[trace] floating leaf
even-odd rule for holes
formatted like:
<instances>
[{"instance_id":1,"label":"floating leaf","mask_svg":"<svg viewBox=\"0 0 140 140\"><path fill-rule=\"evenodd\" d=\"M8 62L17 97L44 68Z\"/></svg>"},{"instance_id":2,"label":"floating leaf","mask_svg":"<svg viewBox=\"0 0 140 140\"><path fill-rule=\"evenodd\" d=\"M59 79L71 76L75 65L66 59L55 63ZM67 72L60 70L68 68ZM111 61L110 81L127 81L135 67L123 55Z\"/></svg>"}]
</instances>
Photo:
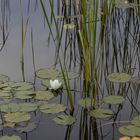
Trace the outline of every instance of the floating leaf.
<instances>
[{"instance_id":1,"label":"floating leaf","mask_svg":"<svg viewBox=\"0 0 140 140\"><path fill-rule=\"evenodd\" d=\"M90 116L97 118L108 118L112 116L113 116L113 112L111 110L107 109L94 109L96 110L90 111Z\"/></svg>"},{"instance_id":2,"label":"floating leaf","mask_svg":"<svg viewBox=\"0 0 140 140\"><path fill-rule=\"evenodd\" d=\"M89 98L84 98L86 99L82 99L78 101L78 104L83 107L85 108L89 108L93 106L94 101Z\"/></svg>"},{"instance_id":3,"label":"floating leaf","mask_svg":"<svg viewBox=\"0 0 140 140\"><path fill-rule=\"evenodd\" d=\"M6 122L5 124L4 122L4 127L8 127L13 128L15 127L16 123L10 122Z\"/></svg>"},{"instance_id":4,"label":"floating leaf","mask_svg":"<svg viewBox=\"0 0 140 140\"><path fill-rule=\"evenodd\" d=\"M4 117L6 122L10 122L17 123L26 121L30 120L31 117L29 113L23 112L17 112L13 113L8 113L4 115Z\"/></svg>"},{"instance_id":5,"label":"floating leaf","mask_svg":"<svg viewBox=\"0 0 140 140\"><path fill-rule=\"evenodd\" d=\"M109 95L109 96L104 97L103 100L105 103L112 104L119 104L123 103L124 99L122 96Z\"/></svg>"},{"instance_id":6,"label":"floating leaf","mask_svg":"<svg viewBox=\"0 0 140 140\"><path fill-rule=\"evenodd\" d=\"M74 79L78 77L79 77L79 73L75 72L67 72L66 74L66 71L64 75L69 77L67 78L70 79ZM60 77L62 77L63 79L63 74L61 72Z\"/></svg>"},{"instance_id":7,"label":"floating leaf","mask_svg":"<svg viewBox=\"0 0 140 140\"><path fill-rule=\"evenodd\" d=\"M33 103L20 103L19 106L19 111L22 112L31 112L36 110L37 109L37 105Z\"/></svg>"},{"instance_id":8,"label":"floating leaf","mask_svg":"<svg viewBox=\"0 0 140 140\"><path fill-rule=\"evenodd\" d=\"M132 137L136 136L140 136L140 127L139 127L132 125L126 125L128 126L123 126L119 128L119 132L124 135L128 136L132 136Z\"/></svg>"},{"instance_id":9,"label":"floating leaf","mask_svg":"<svg viewBox=\"0 0 140 140\"><path fill-rule=\"evenodd\" d=\"M40 106L40 110L41 112L53 114L65 111L66 107L64 105L60 104L51 104L45 103L47 104L44 104Z\"/></svg>"},{"instance_id":10,"label":"floating leaf","mask_svg":"<svg viewBox=\"0 0 140 140\"><path fill-rule=\"evenodd\" d=\"M138 126L140 127L140 116L137 116L136 118L135 116L131 122L133 125Z\"/></svg>"},{"instance_id":11,"label":"floating leaf","mask_svg":"<svg viewBox=\"0 0 140 140\"><path fill-rule=\"evenodd\" d=\"M131 138L126 136L119 138L119 140L131 140Z\"/></svg>"},{"instance_id":12,"label":"floating leaf","mask_svg":"<svg viewBox=\"0 0 140 140\"><path fill-rule=\"evenodd\" d=\"M22 100L26 99L30 99L34 97L36 95L34 91L18 91L20 92L16 92L14 96L15 98L20 99L24 99Z\"/></svg>"},{"instance_id":13,"label":"floating leaf","mask_svg":"<svg viewBox=\"0 0 140 140\"><path fill-rule=\"evenodd\" d=\"M37 125L36 124L32 122L33 123L29 123L25 126L21 126L15 127L15 130L19 132L20 133L26 132L25 133L33 131L35 128L36 130Z\"/></svg>"},{"instance_id":14,"label":"floating leaf","mask_svg":"<svg viewBox=\"0 0 140 140\"><path fill-rule=\"evenodd\" d=\"M54 121L58 124L63 125L71 125L75 122L75 118L73 116L67 115L60 115L55 118L54 117Z\"/></svg>"},{"instance_id":15,"label":"floating leaf","mask_svg":"<svg viewBox=\"0 0 140 140\"><path fill-rule=\"evenodd\" d=\"M54 78L58 77L59 73L56 69L45 68L41 68L43 69L40 69L36 71L36 75L40 78L45 79L56 79Z\"/></svg>"},{"instance_id":16,"label":"floating leaf","mask_svg":"<svg viewBox=\"0 0 140 140\"><path fill-rule=\"evenodd\" d=\"M9 81L9 77L5 75L0 74L0 82L8 82Z\"/></svg>"},{"instance_id":17,"label":"floating leaf","mask_svg":"<svg viewBox=\"0 0 140 140\"><path fill-rule=\"evenodd\" d=\"M75 24L74 23L70 23L68 24L64 24L64 29L71 29L75 28Z\"/></svg>"},{"instance_id":18,"label":"floating leaf","mask_svg":"<svg viewBox=\"0 0 140 140\"><path fill-rule=\"evenodd\" d=\"M27 90L29 90L33 88L33 84L29 82L11 82L9 83L12 89L20 91Z\"/></svg>"},{"instance_id":19,"label":"floating leaf","mask_svg":"<svg viewBox=\"0 0 140 140\"><path fill-rule=\"evenodd\" d=\"M9 91L0 91L0 99L10 99L12 97L12 93Z\"/></svg>"},{"instance_id":20,"label":"floating leaf","mask_svg":"<svg viewBox=\"0 0 140 140\"><path fill-rule=\"evenodd\" d=\"M5 104L0 106L1 113L2 112L16 112L20 109L19 108L18 104L14 103L8 103L10 104Z\"/></svg>"},{"instance_id":21,"label":"floating leaf","mask_svg":"<svg viewBox=\"0 0 140 140\"><path fill-rule=\"evenodd\" d=\"M0 140L20 140L22 139L18 136L14 135L10 136L4 136L0 137Z\"/></svg>"},{"instance_id":22,"label":"floating leaf","mask_svg":"<svg viewBox=\"0 0 140 140\"><path fill-rule=\"evenodd\" d=\"M130 77L132 76L126 73L113 73L108 76L109 81L119 83L125 83L130 81L132 77Z\"/></svg>"},{"instance_id":23,"label":"floating leaf","mask_svg":"<svg viewBox=\"0 0 140 140\"><path fill-rule=\"evenodd\" d=\"M1 83L0 86L0 90L9 90L10 91L12 89L9 84L10 83Z\"/></svg>"},{"instance_id":24,"label":"floating leaf","mask_svg":"<svg viewBox=\"0 0 140 140\"><path fill-rule=\"evenodd\" d=\"M34 92L36 93L35 99L40 100L49 100L53 98L54 96L54 94L52 92L48 91L38 91Z\"/></svg>"}]
</instances>

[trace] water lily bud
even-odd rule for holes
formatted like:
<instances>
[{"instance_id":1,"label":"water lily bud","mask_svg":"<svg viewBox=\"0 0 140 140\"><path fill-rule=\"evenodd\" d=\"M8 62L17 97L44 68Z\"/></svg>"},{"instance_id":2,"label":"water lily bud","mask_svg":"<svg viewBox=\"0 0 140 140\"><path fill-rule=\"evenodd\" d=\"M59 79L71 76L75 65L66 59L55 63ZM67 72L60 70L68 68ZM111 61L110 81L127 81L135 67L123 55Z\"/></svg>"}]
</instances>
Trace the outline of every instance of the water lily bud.
<instances>
[{"instance_id":1,"label":"water lily bud","mask_svg":"<svg viewBox=\"0 0 140 140\"><path fill-rule=\"evenodd\" d=\"M61 81L60 83L58 79L54 79L56 80L50 80L50 84L51 88L50 89L56 90L60 88L62 85Z\"/></svg>"}]
</instances>

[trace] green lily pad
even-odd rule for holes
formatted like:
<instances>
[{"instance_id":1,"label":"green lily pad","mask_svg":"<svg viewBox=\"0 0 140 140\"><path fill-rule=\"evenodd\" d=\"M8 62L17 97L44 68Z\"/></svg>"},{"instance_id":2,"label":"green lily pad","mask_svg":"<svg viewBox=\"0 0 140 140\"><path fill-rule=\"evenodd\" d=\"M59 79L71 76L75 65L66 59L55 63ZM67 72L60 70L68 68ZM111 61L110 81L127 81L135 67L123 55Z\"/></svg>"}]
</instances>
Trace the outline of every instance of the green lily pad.
<instances>
[{"instance_id":1,"label":"green lily pad","mask_svg":"<svg viewBox=\"0 0 140 140\"><path fill-rule=\"evenodd\" d=\"M33 84L29 82L11 82L9 83L12 89L19 91L28 90L33 89Z\"/></svg>"},{"instance_id":2,"label":"green lily pad","mask_svg":"<svg viewBox=\"0 0 140 140\"><path fill-rule=\"evenodd\" d=\"M37 110L37 105L33 103L20 103L19 106L19 111L22 112L31 112Z\"/></svg>"},{"instance_id":3,"label":"green lily pad","mask_svg":"<svg viewBox=\"0 0 140 140\"><path fill-rule=\"evenodd\" d=\"M126 73L111 73L108 77L109 81L112 82L121 83L125 83L131 81L131 77L132 79L131 75L130 75Z\"/></svg>"},{"instance_id":4,"label":"green lily pad","mask_svg":"<svg viewBox=\"0 0 140 140\"><path fill-rule=\"evenodd\" d=\"M94 101L93 100L89 98L84 98L86 99L82 99L78 101L78 104L83 107L85 108L89 108L93 106Z\"/></svg>"},{"instance_id":5,"label":"green lily pad","mask_svg":"<svg viewBox=\"0 0 140 140\"><path fill-rule=\"evenodd\" d=\"M62 125L72 125L75 121L75 117L68 115L60 115L55 118L54 119L55 123Z\"/></svg>"},{"instance_id":6,"label":"green lily pad","mask_svg":"<svg viewBox=\"0 0 140 140\"><path fill-rule=\"evenodd\" d=\"M123 103L124 99L122 96L109 95L109 96L104 97L103 100L105 103L112 104L119 104Z\"/></svg>"},{"instance_id":7,"label":"green lily pad","mask_svg":"<svg viewBox=\"0 0 140 140\"><path fill-rule=\"evenodd\" d=\"M36 93L35 99L40 100L49 100L53 98L54 96L54 94L52 92L48 91L38 91L34 92Z\"/></svg>"},{"instance_id":8,"label":"green lily pad","mask_svg":"<svg viewBox=\"0 0 140 140\"><path fill-rule=\"evenodd\" d=\"M126 125L128 126L123 126L119 128L119 132L124 135L128 136L132 136L132 137L136 136L140 136L140 127L139 127L132 125Z\"/></svg>"},{"instance_id":9,"label":"green lily pad","mask_svg":"<svg viewBox=\"0 0 140 140\"><path fill-rule=\"evenodd\" d=\"M17 112L13 113L8 113L4 115L5 121L8 122L18 123L30 120L31 117L29 113L23 112Z\"/></svg>"},{"instance_id":10,"label":"green lily pad","mask_svg":"<svg viewBox=\"0 0 140 140\"><path fill-rule=\"evenodd\" d=\"M136 116L136 118L135 116L131 122L133 125L138 126L140 127L140 116Z\"/></svg>"},{"instance_id":11,"label":"green lily pad","mask_svg":"<svg viewBox=\"0 0 140 140\"><path fill-rule=\"evenodd\" d=\"M66 73L65 71L65 76L68 76L68 79L74 79L78 77L79 77L79 73L75 72L68 72ZM60 77L64 78L63 77L63 74L61 72Z\"/></svg>"},{"instance_id":12,"label":"green lily pad","mask_svg":"<svg viewBox=\"0 0 140 140\"><path fill-rule=\"evenodd\" d=\"M10 99L0 98L0 105L7 104L10 102Z\"/></svg>"},{"instance_id":13,"label":"green lily pad","mask_svg":"<svg viewBox=\"0 0 140 140\"><path fill-rule=\"evenodd\" d=\"M22 139L18 136L14 135L10 136L4 136L0 137L0 140L20 140Z\"/></svg>"},{"instance_id":14,"label":"green lily pad","mask_svg":"<svg viewBox=\"0 0 140 140\"><path fill-rule=\"evenodd\" d=\"M20 109L19 108L18 104L14 103L10 103L8 104L4 104L0 106L1 113L2 112L16 112Z\"/></svg>"},{"instance_id":15,"label":"green lily pad","mask_svg":"<svg viewBox=\"0 0 140 140\"><path fill-rule=\"evenodd\" d=\"M34 97L36 96L34 95L36 95L34 91L28 91L24 90L26 91L20 91L15 93L14 96L16 99L20 99L25 100L26 99L30 99Z\"/></svg>"},{"instance_id":16,"label":"green lily pad","mask_svg":"<svg viewBox=\"0 0 140 140\"><path fill-rule=\"evenodd\" d=\"M49 104L47 103L40 106L40 111L44 113L53 114L65 111L66 108L67 107L61 104Z\"/></svg>"},{"instance_id":17,"label":"green lily pad","mask_svg":"<svg viewBox=\"0 0 140 140\"><path fill-rule=\"evenodd\" d=\"M58 77L59 73L59 71L55 69L45 68L44 68L37 70L36 73L37 76L42 79L56 79L54 78Z\"/></svg>"},{"instance_id":18,"label":"green lily pad","mask_svg":"<svg viewBox=\"0 0 140 140\"><path fill-rule=\"evenodd\" d=\"M35 123L31 122L32 123L29 123L25 126L19 126L14 129L20 133L24 133L23 132L25 133L33 131L35 128L36 130L37 125Z\"/></svg>"},{"instance_id":19,"label":"green lily pad","mask_svg":"<svg viewBox=\"0 0 140 140\"><path fill-rule=\"evenodd\" d=\"M0 91L0 99L8 99L12 98L12 93L9 91Z\"/></svg>"},{"instance_id":20,"label":"green lily pad","mask_svg":"<svg viewBox=\"0 0 140 140\"><path fill-rule=\"evenodd\" d=\"M104 118L108 118L113 116L113 112L111 110L107 109L96 109L92 111L90 111L90 116L97 118L101 118L100 119Z\"/></svg>"},{"instance_id":21,"label":"green lily pad","mask_svg":"<svg viewBox=\"0 0 140 140\"><path fill-rule=\"evenodd\" d=\"M0 74L0 82L8 82L9 81L9 77L5 75Z\"/></svg>"},{"instance_id":22,"label":"green lily pad","mask_svg":"<svg viewBox=\"0 0 140 140\"><path fill-rule=\"evenodd\" d=\"M6 90L10 91L12 89L8 83L1 83L0 86L0 90Z\"/></svg>"}]
</instances>

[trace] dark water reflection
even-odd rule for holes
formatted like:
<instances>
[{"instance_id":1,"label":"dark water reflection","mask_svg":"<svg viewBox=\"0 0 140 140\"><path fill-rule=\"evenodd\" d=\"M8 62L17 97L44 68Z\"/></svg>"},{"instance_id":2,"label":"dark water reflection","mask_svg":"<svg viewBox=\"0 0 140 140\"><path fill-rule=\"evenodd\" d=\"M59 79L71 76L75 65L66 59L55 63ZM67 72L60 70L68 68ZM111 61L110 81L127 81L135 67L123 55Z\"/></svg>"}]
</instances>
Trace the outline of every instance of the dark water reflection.
<instances>
[{"instance_id":1,"label":"dark water reflection","mask_svg":"<svg viewBox=\"0 0 140 140\"><path fill-rule=\"evenodd\" d=\"M1 52L0 53L0 73L7 75L11 78L12 81L22 81L21 61L21 50L22 46L21 41L21 35L22 15L24 18L24 23L29 16L29 25L27 33L25 46L24 50L25 76L25 80L32 82L34 81L34 72L33 57L31 45L31 31L33 31L34 57L35 55L35 69L37 69L48 66L51 67L55 64L55 60L54 62L56 47L51 37L49 42L48 39L49 35L49 29L45 22L39 0L30 1L28 0L21 1L21 6L19 0L6 1L11 5L4 11L3 6L4 0L1 0L1 13L5 12L5 18L0 17L1 19L0 25L5 27L4 31L5 35L9 34L7 39ZM102 75L101 86L102 91L103 89L103 94L107 95L111 93L114 93L118 95L123 95L128 94L129 97L135 101L135 93L139 93L139 85L135 85L134 89L130 86L128 84L116 85L109 83L104 80L108 74L115 71L119 72L123 71L133 74L131 75L139 76L140 61L139 48L140 43L139 24L139 18L135 18L138 16L136 9L130 8L126 9L120 8L115 8L111 11L111 15L106 22L104 44L104 54L103 59L104 63ZM138 115L139 106L140 102L138 97L137 107L136 105L137 111L133 106L127 98L123 106L107 106L105 107L110 108L116 113L115 120L103 120L90 118L87 110L79 109L76 102L76 108L74 113L77 119L75 124L72 126L64 126L56 125L52 119L57 115L45 115L40 113L39 112L35 118L35 122L40 123L36 130L27 134L21 134L17 133L15 134L22 136L23 139L30 140L57 140L77 140L75 139L84 140L116 140L122 135L118 132L118 128L120 125L120 121L125 124L125 122L133 118L133 116ZM72 69L75 65L78 66L74 69L80 69L81 64L78 50L72 51L68 48L65 54L66 54L67 62L70 63L73 61L77 64L68 65ZM72 31L68 32L64 31L62 37L62 43L61 45L66 47L68 41L72 47L79 42L78 41L75 35L76 31ZM83 91L80 78L76 82L78 87L76 89ZM3 134L11 134L15 133L15 132L10 129L5 129ZM36 82L36 86L39 90L43 88L40 84L39 78ZM1 28L0 33L0 42L3 42L3 31ZM67 105L67 98L64 90L63 102ZM76 101L82 97L79 93L76 93ZM51 12L50 8L47 8L47 14L51 16ZM57 2L60 2L54 0L54 6L57 10ZM49 1L45 1L46 7L49 7ZM59 102L59 97L51 102ZM55 29L52 23L52 29L56 30ZM118 122L115 124L112 122L114 121ZM62 22L58 20L61 25ZM73 85L74 81L72 81L72 87ZM100 16L101 20L103 18ZM6 24L6 19L8 21ZM101 24L101 21L98 22ZM137 91L135 90L137 87Z\"/></svg>"}]
</instances>

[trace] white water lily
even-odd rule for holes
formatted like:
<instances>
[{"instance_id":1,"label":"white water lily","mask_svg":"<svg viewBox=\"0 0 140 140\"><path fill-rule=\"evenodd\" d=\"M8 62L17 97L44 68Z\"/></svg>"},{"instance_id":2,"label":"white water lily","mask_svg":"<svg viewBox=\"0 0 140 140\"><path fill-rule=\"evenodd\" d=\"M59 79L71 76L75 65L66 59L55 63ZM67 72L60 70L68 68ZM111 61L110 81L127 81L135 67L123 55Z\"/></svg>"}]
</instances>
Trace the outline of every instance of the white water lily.
<instances>
[{"instance_id":1,"label":"white water lily","mask_svg":"<svg viewBox=\"0 0 140 140\"><path fill-rule=\"evenodd\" d=\"M62 84L61 81L60 83L58 79L54 79L56 80L50 80L50 83L51 89L56 90L60 88Z\"/></svg>"}]
</instances>

